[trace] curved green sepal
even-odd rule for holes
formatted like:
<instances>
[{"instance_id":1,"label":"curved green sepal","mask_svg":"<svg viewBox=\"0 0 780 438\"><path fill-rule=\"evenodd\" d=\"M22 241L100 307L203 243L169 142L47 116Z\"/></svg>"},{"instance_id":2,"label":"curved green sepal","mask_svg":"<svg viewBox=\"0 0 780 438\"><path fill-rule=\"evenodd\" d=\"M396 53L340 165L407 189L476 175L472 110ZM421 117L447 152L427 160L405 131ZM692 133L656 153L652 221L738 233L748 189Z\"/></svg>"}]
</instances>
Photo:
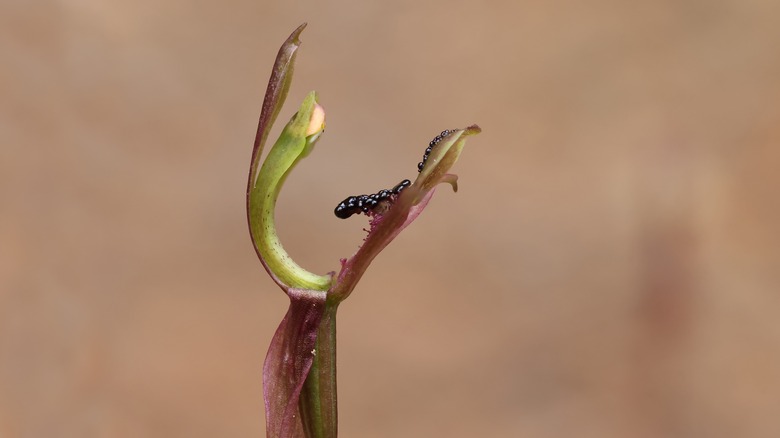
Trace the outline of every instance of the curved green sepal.
<instances>
[{"instance_id":1,"label":"curved green sepal","mask_svg":"<svg viewBox=\"0 0 780 438\"><path fill-rule=\"evenodd\" d=\"M266 157L258 174L256 182L249 195L249 220L253 239L262 259L280 286L314 290L327 290L331 282L331 275L318 275L306 270L293 261L283 247L276 232L274 214L279 192L287 177L298 161L309 154L324 128L324 111L317 101L316 94L312 91L304 100L299 110L287 124Z\"/></svg>"}]
</instances>

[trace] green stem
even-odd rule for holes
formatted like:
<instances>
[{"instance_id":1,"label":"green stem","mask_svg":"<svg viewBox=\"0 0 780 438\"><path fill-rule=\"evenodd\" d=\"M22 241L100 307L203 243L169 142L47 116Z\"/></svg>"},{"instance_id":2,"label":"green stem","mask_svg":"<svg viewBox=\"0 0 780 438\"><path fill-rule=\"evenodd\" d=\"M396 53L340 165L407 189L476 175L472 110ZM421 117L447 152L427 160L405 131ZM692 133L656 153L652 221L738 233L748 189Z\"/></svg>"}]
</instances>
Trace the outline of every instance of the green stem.
<instances>
[{"instance_id":1,"label":"green stem","mask_svg":"<svg viewBox=\"0 0 780 438\"><path fill-rule=\"evenodd\" d=\"M307 438L337 438L337 393L336 370L336 314L339 303L328 301L318 331L316 343L316 352L312 366L304 385L300 396L299 409L305 432Z\"/></svg>"}]
</instances>

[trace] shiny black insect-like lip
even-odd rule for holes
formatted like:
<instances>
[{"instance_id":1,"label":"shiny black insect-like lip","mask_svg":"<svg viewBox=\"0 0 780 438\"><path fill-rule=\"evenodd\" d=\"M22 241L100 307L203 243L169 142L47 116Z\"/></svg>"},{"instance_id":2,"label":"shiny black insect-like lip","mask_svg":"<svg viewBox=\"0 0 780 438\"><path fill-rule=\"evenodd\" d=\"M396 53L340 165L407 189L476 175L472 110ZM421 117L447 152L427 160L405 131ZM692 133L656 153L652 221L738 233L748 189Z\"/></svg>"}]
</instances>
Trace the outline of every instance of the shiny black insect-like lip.
<instances>
[{"instance_id":1,"label":"shiny black insect-like lip","mask_svg":"<svg viewBox=\"0 0 780 438\"><path fill-rule=\"evenodd\" d=\"M334 213L338 218L344 219L348 218L359 211L357 208L357 197L351 196L344 200L335 208Z\"/></svg>"},{"instance_id":2,"label":"shiny black insect-like lip","mask_svg":"<svg viewBox=\"0 0 780 438\"><path fill-rule=\"evenodd\" d=\"M341 219L347 219L353 215L362 213L367 215L376 214L382 214L387 211L394 201L394 197L400 194L403 190L411 185L411 181L406 178L391 189L383 189L376 193L369 195L350 196L343 200L334 210L334 215ZM418 163L418 172L422 171L428 158L434 147L450 134L454 130L444 130L431 141L425 151L422 161Z\"/></svg>"},{"instance_id":3,"label":"shiny black insect-like lip","mask_svg":"<svg viewBox=\"0 0 780 438\"><path fill-rule=\"evenodd\" d=\"M334 213L338 218L347 219L353 215L362 213L367 215L372 214L383 214L392 204L394 197L401 193L402 190L411 185L411 180L405 179L391 189L383 189L376 193L369 195L350 196L345 199L334 208Z\"/></svg>"}]
</instances>

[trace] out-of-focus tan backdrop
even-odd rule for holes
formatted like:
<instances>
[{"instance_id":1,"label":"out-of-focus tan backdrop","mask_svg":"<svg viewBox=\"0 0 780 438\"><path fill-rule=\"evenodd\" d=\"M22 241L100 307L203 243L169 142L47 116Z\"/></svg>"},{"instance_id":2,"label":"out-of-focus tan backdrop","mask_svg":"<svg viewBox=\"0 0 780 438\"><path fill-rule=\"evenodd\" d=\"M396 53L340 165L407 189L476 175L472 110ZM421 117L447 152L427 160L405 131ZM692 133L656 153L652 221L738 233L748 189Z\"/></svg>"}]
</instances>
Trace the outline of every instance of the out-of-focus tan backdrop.
<instances>
[{"instance_id":1,"label":"out-of-focus tan backdrop","mask_svg":"<svg viewBox=\"0 0 780 438\"><path fill-rule=\"evenodd\" d=\"M340 429L343 437L780 437L780 18L780 4L766 0L622 2L616 0L531 2L227 1L10 1L0 9L0 437L255 437L264 435L260 369L267 345L286 308L286 298L265 275L251 247L244 216L245 179L262 96L278 46L297 25L308 20L289 103L279 120L287 119L308 90L317 89L328 116L328 130L312 155L290 176L277 213L283 241L303 266L324 274L358 247L365 219L337 220L331 210L346 195L377 190L413 175L426 143L441 129L479 123L485 131L471 140L455 169L462 179L458 194L442 189L423 216L380 255L339 314Z\"/></svg>"}]
</instances>

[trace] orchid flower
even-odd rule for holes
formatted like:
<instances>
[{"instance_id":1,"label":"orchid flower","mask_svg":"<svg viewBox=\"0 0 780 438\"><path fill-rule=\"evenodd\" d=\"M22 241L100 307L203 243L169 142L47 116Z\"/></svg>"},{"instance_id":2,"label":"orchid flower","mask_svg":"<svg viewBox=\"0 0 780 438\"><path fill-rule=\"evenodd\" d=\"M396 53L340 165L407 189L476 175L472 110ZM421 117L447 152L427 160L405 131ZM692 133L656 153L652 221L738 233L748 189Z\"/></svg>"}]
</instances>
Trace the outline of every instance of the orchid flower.
<instances>
[{"instance_id":1,"label":"orchid flower","mask_svg":"<svg viewBox=\"0 0 780 438\"><path fill-rule=\"evenodd\" d=\"M261 156L268 133L285 101L291 83L296 54L300 44L299 37L305 27L305 22L292 33L279 50L265 95L252 154L247 189L247 214L250 233L255 250L266 271L291 300L288 310L272 339L263 368L263 386L266 416L266 433L268 438L331 438L337 436L336 357L336 313L339 303L349 296L371 262L399 233L416 219L427 205L440 183L448 183L457 192L457 176L447 173L457 160L468 136L480 133L480 128L476 124L463 129L448 130L431 149L426 161L415 181L401 192L393 194L384 209L369 212L370 227L362 245L354 255L341 261L340 271L319 275L308 271L296 263L285 250L277 234L275 224L275 206L282 186L296 164L312 152L325 127L325 113L314 91L308 94L298 110L289 121L261 164Z\"/></svg>"}]
</instances>

